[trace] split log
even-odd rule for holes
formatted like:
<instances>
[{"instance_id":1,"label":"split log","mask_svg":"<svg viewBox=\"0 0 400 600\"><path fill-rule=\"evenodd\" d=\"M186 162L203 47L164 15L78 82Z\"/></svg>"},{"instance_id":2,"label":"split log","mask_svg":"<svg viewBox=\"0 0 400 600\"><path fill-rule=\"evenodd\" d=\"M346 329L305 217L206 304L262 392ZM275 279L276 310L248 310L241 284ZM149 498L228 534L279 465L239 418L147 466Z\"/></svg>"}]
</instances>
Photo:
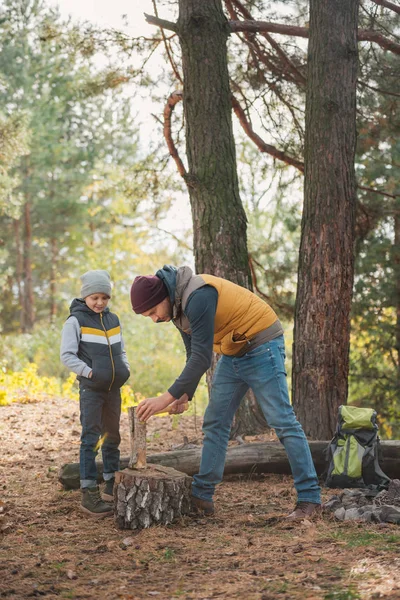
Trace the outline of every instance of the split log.
<instances>
[{"instance_id":1,"label":"split log","mask_svg":"<svg viewBox=\"0 0 400 600\"><path fill-rule=\"evenodd\" d=\"M269 473L286 474L291 473L286 453L279 441L274 442L252 443L229 447L227 453L224 476L235 474L252 472L257 473ZM201 445L197 448L193 448L153 454L147 457L147 463L159 464L173 468L188 475L193 475L198 472L201 454ZM392 479L396 478L400 479L400 440L381 441L381 454L380 467ZM70 463L62 466L59 472L59 480L65 489L79 489L79 463ZM327 467L325 453L329 441L310 441L309 443L314 464L319 475L323 475ZM98 482L102 481L103 466L101 462L97 462ZM129 466L129 457L121 458L121 469Z\"/></svg>"},{"instance_id":2,"label":"split log","mask_svg":"<svg viewBox=\"0 0 400 600\"><path fill-rule=\"evenodd\" d=\"M191 477L168 466L154 465L147 465L146 456L146 423L139 420L137 416L135 407L128 408L130 428L131 452L128 468L115 474L114 498L114 510L117 526L121 529L139 529L146 528L152 525L169 524L186 514L190 513Z\"/></svg>"},{"instance_id":3,"label":"split log","mask_svg":"<svg viewBox=\"0 0 400 600\"><path fill-rule=\"evenodd\" d=\"M142 422L138 419L136 411L134 407L128 408L129 428L131 448L131 454L129 464L129 469L146 469L146 423Z\"/></svg>"}]
</instances>

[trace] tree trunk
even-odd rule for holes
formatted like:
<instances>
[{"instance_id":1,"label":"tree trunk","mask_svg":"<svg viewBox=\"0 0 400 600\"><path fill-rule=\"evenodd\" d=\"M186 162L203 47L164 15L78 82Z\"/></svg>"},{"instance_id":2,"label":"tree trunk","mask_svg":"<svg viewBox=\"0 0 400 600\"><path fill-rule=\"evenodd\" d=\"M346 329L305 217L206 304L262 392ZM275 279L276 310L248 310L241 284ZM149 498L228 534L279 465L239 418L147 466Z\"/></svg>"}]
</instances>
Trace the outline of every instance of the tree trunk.
<instances>
[{"instance_id":1,"label":"tree trunk","mask_svg":"<svg viewBox=\"0 0 400 600\"><path fill-rule=\"evenodd\" d=\"M184 79L183 103L186 126L186 147L189 170L186 178L192 210L196 273L210 273L251 289L251 276L248 261L246 229L247 220L240 196L238 183L235 146L233 135L226 41L230 31L228 22L223 13L221 0L179 0L178 32L182 51L182 60ZM237 434L255 434L266 430L266 424L259 407L246 399L240 408L241 420L236 418L232 430Z\"/></svg>"},{"instance_id":2,"label":"tree trunk","mask_svg":"<svg viewBox=\"0 0 400 600\"><path fill-rule=\"evenodd\" d=\"M56 316L57 311L56 294L57 268L57 261L58 257L57 248L57 242L56 238L52 238L50 242L51 246L51 254L50 277L50 319L51 323L54 323Z\"/></svg>"},{"instance_id":3,"label":"tree trunk","mask_svg":"<svg viewBox=\"0 0 400 600\"><path fill-rule=\"evenodd\" d=\"M25 331L25 306L22 289L23 267L23 258L21 250L20 222L20 221L19 219L14 221L14 231L16 254L16 280L18 296L18 300L20 316L20 327L21 331Z\"/></svg>"},{"instance_id":4,"label":"tree trunk","mask_svg":"<svg viewBox=\"0 0 400 600\"><path fill-rule=\"evenodd\" d=\"M398 396L400 392L400 216L397 212L394 217L394 242L395 246L394 251L394 259L395 269L394 269L396 292L396 328L395 347L397 354L397 382Z\"/></svg>"},{"instance_id":5,"label":"tree trunk","mask_svg":"<svg viewBox=\"0 0 400 600\"><path fill-rule=\"evenodd\" d=\"M31 332L34 324L34 302L32 276L32 264L31 260L32 248L32 238L31 215L31 204L28 200L24 206L24 238L23 243L24 251L23 255L24 263L24 289L23 296L25 320L24 321L24 332Z\"/></svg>"},{"instance_id":6,"label":"tree trunk","mask_svg":"<svg viewBox=\"0 0 400 600\"><path fill-rule=\"evenodd\" d=\"M306 107L304 204L298 274L298 285L295 312L293 384L293 405L307 435L314 439L331 438L335 427L338 406L347 402L349 360L350 312L354 272L354 222L356 195L354 164L356 133L357 25L358 0L311 0Z\"/></svg>"},{"instance_id":7,"label":"tree trunk","mask_svg":"<svg viewBox=\"0 0 400 600\"><path fill-rule=\"evenodd\" d=\"M197 273L209 273L226 278L247 288L251 285L250 272L248 264L246 231L247 221L239 193L231 111L231 96L227 63L227 38L229 34L229 25L223 13L221 1L180 0L178 25L182 54L184 81L183 104L186 123L186 145L189 170L187 177L193 220L195 259Z\"/></svg>"}]
</instances>

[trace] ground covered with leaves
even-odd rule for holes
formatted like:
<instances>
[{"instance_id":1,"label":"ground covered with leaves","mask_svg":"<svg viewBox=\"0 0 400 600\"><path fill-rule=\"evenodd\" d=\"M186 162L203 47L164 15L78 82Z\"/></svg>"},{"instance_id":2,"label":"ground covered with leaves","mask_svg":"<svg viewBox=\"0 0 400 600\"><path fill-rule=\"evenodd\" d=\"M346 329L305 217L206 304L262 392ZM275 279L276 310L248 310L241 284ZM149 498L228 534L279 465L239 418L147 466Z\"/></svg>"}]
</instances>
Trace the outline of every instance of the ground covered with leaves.
<instances>
[{"instance_id":1,"label":"ground covered with leaves","mask_svg":"<svg viewBox=\"0 0 400 600\"><path fill-rule=\"evenodd\" d=\"M294 505L295 499L291 478L277 475L247 475L226 480L219 486L216 496L216 515L210 518L185 518L172 526L149 528L138 533L118 530L112 517L98 521L88 518L79 511L80 491L63 491L56 475L62 463L77 461L80 431L78 403L64 399L50 399L40 402L0 407L1 470L0 477L0 597L20 600L31 597L139 600L148 598L198 600L217 599L274 600L278 599L339 600L386 598L400 598L400 531L398 526L336 521L328 515L296 524L289 524L280 519ZM201 419L183 417L153 417L148 426L148 452L168 451L183 443L186 436L190 442L201 444ZM122 455L129 455L128 419L125 413L122 418ZM324 500L332 495L332 490L324 490Z\"/></svg>"}]
</instances>

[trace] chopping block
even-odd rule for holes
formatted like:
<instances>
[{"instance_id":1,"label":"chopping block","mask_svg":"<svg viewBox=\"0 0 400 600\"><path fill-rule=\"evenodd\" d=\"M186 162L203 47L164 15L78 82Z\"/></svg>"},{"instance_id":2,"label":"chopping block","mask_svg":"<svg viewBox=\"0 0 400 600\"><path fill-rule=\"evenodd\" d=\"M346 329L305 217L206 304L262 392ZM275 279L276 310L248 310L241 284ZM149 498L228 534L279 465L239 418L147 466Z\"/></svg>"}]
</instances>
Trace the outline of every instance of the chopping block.
<instances>
[{"instance_id":1,"label":"chopping block","mask_svg":"<svg viewBox=\"0 0 400 600\"><path fill-rule=\"evenodd\" d=\"M139 420L137 416L135 407L128 408L131 452L128 468L115 473L114 500L114 512L118 528L135 530L149 527L153 525L167 525L190 513L191 477L170 467L152 464L146 464L146 423Z\"/></svg>"}]
</instances>

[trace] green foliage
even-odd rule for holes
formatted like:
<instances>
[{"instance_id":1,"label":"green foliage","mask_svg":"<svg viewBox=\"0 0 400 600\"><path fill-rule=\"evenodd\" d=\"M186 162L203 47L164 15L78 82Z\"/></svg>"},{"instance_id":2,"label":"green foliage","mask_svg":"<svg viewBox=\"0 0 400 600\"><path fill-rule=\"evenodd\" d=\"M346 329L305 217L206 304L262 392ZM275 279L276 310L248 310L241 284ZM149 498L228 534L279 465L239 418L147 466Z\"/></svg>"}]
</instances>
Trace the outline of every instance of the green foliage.
<instances>
[{"instance_id":1,"label":"green foliage","mask_svg":"<svg viewBox=\"0 0 400 600\"><path fill-rule=\"evenodd\" d=\"M60 320L50 325L46 324L37 325L32 333L16 335L15 334L3 335L2 355L0 365L3 372L16 372L21 371L31 363L35 363L38 367L38 375L48 377L53 376L57 378L68 376L59 360L60 332L64 321Z\"/></svg>"},{"instance_id":2,"label":"green foliage","mask_svg":"<svg viewBox=\"0 0 400 600\"><path fill-rule=\"evenodd\" d=\"M254 291L264 297L277 311L281 319L292 320L296 289L296 275L300 234L301 210L301 182L297 174L293 176L286 167L277 168L272 171L271 166L259 152L252 147L248 140L241 140L238 156L238 166L243 200L245 205L249 223L248 228L248 246L253 274Z\"/></svg>"},{"instance_id":3,"label":"green foliage","mask_svg":"<svg viewBox=\"0 0 400 600\"><path fill-rule=\"evenodd\" d=\"M28 142L29 136L27 128L27 115L20 111L16 111L6 116L0 112L0 214L6 214L18 218L21 199L13 194L14 190L18 186L19 180L17 176L10 173L20 157L29 152ZM0 87L2 82L0 78Z\"/></svg>"},{"instance_id":4,"label":"green foliage","mask_svg":"<svg viewBox=\"0 0 400 600\"><path fill-rule=\"evenodd\" d=\"M164 262L181 263L187 260L190 244L180 243L174 251L157 228L184 185L171 167L159 124L144 148L139 137L140 124L134 101L136 94L157 103L161 115L168 93L176 84L172 70L152 71L150 57L165 50L156 31L153 39L130 39L127 35L63 22L57 11L36 0L3 0L5 14L0 27L0 247L0 329L5 337L1 365L8 371L19 371L35 361L40 376L68 377L58 358L59 335L71 299L79 294L79 275L89 268L107 268L116 283L112 305L121 318L127 351L132 367L132 390L151 396L168 388L186 360L178 333L171 327L157 326L131 313L128 289L135 274L155 272ZM373 44L361 43L359 73L357 174L360 185L383 190L389 197L359 189L359 209L357 218L356 275L353 303L349 400L355 404L375 407L381 418L381 435L399 436L400 397L399 340L397 317L399 306L400 256L398 231L400 159L398 96L400 92L396 57ZM249 220L248 241L257 292L266 298L290 325L295 298L302 197L300 173L263 153L237 132L237 152L241 194ZM253 36L250 46L243 45L244 35L229 37L229 55L232 90L247 110L253 129L268 143L301 160L303 148L304 85L306 46L299 38L279 36L279 44L301 76L295 75L262 36ZM308 3L302 0L293 3L253 0L244 4L254 17L304 26L308 18ZM360 12L360 28L377 30L388 36L398 28L399 17L367 1ZM23 258L30 255L36 323L31 333L20 335L27 282ZM173 136L183 159L185 155L181 104L174 111ZM30 211L32 238L30 247L26 239L24 209L28 206ZM172 55L179 64L179 41L175 35L168 41ZM98 67L97 52L106 56L107 67ZM159 7L171 8L171 2L160 0ZM206 398L204 383L198 397ZM129 97L123 88L129 83ZM145 156L148 146L153 154Z\"/></svg>"},{"instance_id":5,"label":"green foliage","mask_svg":"<svg viewBox=\"0 0 400 600\"><path fill-rule=\"evenodd\" d=\"M398 60L389 53L377 50L372 54L368 48L362 47L360 54L359 133L356 168L360 185L384 191L384 196L363 189L359 194L359 208L357 217L356 274L354 290L349 389L349 401L357 405L374 407L378 412L381 422L381 433L383 437L398 437L400 433L399 421L400 413L400 333L398 327L398 315L400 304L400 224L399 220L400 200L400 157L398 97L400 93L400 86L396 67ZM365 27L373 25L374 29L383 26L387 31L393 31L400 21L393 13L385 18L385 13L379 14L379 23L373 12L367 19L366 13L362 12Z\"/></svg>"},{"instance_id":6,"label":"green foliage","mask_svg":"<svg viewBox=\"0 0 400 600\"><path fill-rule=\"evenodd\" d=\"M388 548L388 544L399 544L400 540L400 535L396 534L382 532L371 530L363 530L343 527L329 533L329 540L345 542L348 548L356 548L362 546L371 546L378 550L385 550Z\"/></svg>"},{"instance_id":7,"label":"green foliage","mask_svg":"<svg viewBox=\"0 0 400 600\"><path fill-rule=\"evenodd\" d=\"M147 217L161 219L170 203L165 195L162 166L154 156L139 155L138 122L133 110L132 99L124 94L120 86L126 79L116 80L116 69L100 69L83 49L63 42L62 35L67 36L73 25L62 22L57 13L40 2L18 0L5 3L6 23L0 31L0 100L8 113L5 118L8 125L17 121L17 115L24 111L31 134L28 147L29 155L19 160L16 155L10 176L16 186L14 197L18 198L20 213L10 212L0 217L3 242L1 252L0 280L6 292L0 299L1 312L0 331L14 332L24 327L24 311L29 300L29 267L32 272L33 300L36 322L52 321L71 294L71 283L87 268L109 268L116 279L135 263L137 271L147 262L145 249L149 239ZM12 139L15 147L18 141L16 133ZM149 211L148 202L157 207ZM32 238L27 237L28 228Z\"/></svg>"}]
</instances>

